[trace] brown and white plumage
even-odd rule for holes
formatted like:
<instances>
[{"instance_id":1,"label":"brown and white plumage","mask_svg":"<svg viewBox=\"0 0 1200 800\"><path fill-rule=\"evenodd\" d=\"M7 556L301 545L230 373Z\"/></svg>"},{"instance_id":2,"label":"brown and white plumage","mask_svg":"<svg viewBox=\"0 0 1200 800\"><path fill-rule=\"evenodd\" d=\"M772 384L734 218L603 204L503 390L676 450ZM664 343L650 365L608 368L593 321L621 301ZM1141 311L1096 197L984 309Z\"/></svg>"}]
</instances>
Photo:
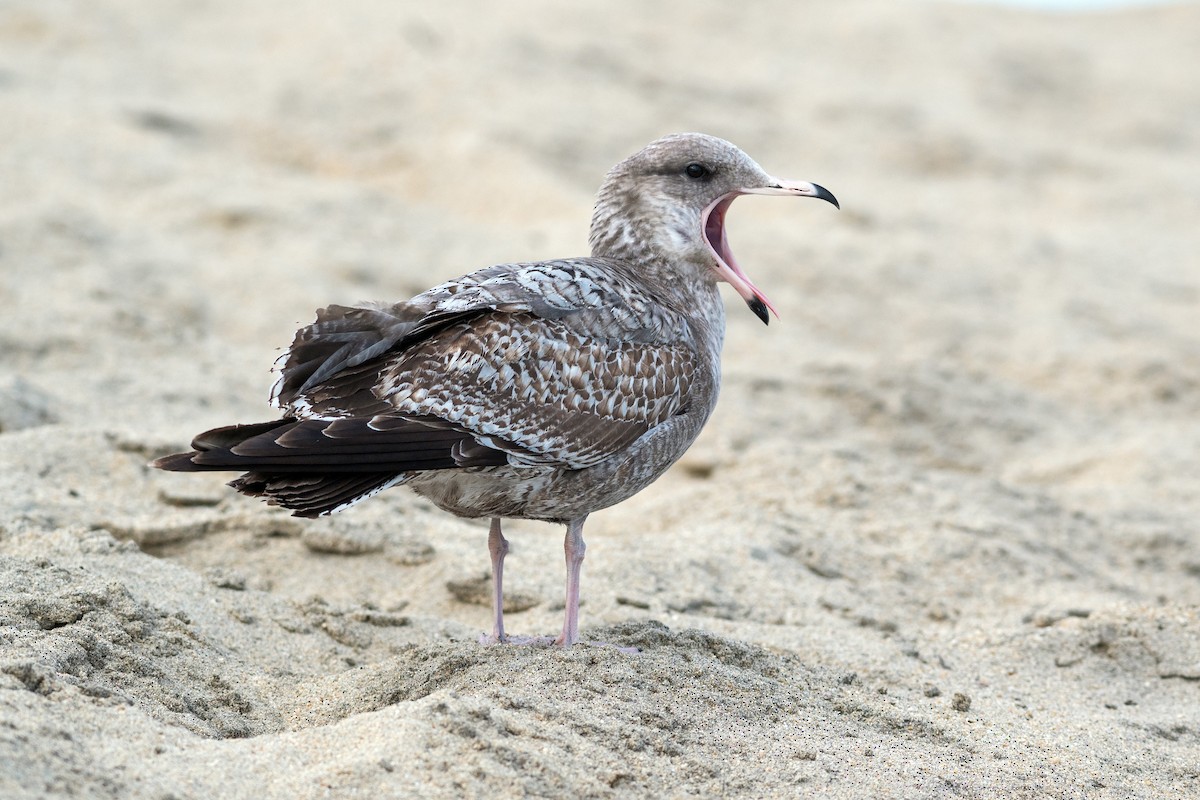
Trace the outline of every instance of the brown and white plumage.
<instances>
[{"instance_id":1,"label":"brown and white plumage","mask_svg":"<svg viewBox=\"0 0 1200 800\"><path fill-rule=\"evenodd\" d=\"M769 304L732 259L724 232L724 216L734 197L748 192L836 199L819 185L773 179L729 142L699 134L679 134L661 139L612 168L600 191L591 227L592 257L493 266L441 284L403 303L322 308L313 324L301 329L280 360L272 400L285 416L273 422L218 428L195 437L193 451L159 459L154 466L170 470L245 470L232 487L311 517L338 511L389 486L405 484L455 515L493 518L489 543L495 576L495 640L504 640L500 579L507 543L500 530L500 518L513 517L566 523L568 575L566 620L558 643L577 641L578 581L583 552L582 527L587 514L625 500L660 476L692 443L717 402L725 315L716 282L729 281L765 323Z\"/></svg>"}]
</instances>

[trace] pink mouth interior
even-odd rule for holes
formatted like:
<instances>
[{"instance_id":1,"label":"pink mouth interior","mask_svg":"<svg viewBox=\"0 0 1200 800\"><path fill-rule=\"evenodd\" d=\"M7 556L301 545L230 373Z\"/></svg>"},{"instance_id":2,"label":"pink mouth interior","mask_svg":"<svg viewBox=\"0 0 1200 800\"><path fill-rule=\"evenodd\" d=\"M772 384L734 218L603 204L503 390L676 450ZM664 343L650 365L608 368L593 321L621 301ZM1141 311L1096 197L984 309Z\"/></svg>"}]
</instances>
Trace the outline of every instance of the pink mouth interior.
<instances>
[{"instance_id":1,"label":"pink mouth interior","mask_svg":"<svg viewBox=\"0 0 1200 800\"><path fill-rule=\"evenodd\" d=\"M718 263L717 271L721 278L730 283L748 303L757 298L778 317L778 313L769 300L752 283L739 266L729 246L725 231L725 216L730 205L742 193L731 192L718 199L707 209L703 221L703 230L705 241Z\"/></svg>"}]
</instances>

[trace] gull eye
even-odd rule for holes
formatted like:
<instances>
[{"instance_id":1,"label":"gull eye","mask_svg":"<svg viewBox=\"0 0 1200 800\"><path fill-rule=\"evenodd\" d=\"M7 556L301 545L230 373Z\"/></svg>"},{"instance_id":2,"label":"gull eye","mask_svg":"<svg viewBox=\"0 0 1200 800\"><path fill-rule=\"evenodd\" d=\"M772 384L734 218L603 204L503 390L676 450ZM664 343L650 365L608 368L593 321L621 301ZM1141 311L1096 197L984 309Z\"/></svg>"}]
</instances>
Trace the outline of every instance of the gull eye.
<instances>
[{"instance_id":1,"label":"gull eye","mask_svg":"<svg viewBox=\"0 0 1200 800\"><path fill-rule=\"evenodd\" d=\"M712 173L707 167L697 162L693 162L688 164L685 170L688 177L694 179L702 179L707 177Z\"/></svg>"}]
</instances>

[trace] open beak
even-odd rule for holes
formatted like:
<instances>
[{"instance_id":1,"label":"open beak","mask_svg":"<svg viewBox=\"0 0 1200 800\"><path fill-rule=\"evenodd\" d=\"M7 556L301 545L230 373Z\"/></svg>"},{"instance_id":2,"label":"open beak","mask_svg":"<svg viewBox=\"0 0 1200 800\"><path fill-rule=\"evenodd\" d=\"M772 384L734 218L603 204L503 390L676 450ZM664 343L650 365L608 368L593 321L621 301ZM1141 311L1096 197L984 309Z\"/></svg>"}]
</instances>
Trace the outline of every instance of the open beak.
<instances>
[{"instance_id":1,"label":"open beak","mask_svg":"<svg viewBox=\"0 0 1200 800\"><path fill-rule=\"evenodd\" d=\"M720 279L730 283L751 309L765 324L769 323L768 309L778 317L778 313L772 304L753 284L739 266L730 249L725 229L725 216L734 199L743 194L755 194L812 197L825 200L840 208L837 200L833 194L819 185L807 182L772 179L773 183L760 187L738 189L721 196L704 210L701 221L705 241L716 262L716 271Z\"/></svg>"}]
</instances>

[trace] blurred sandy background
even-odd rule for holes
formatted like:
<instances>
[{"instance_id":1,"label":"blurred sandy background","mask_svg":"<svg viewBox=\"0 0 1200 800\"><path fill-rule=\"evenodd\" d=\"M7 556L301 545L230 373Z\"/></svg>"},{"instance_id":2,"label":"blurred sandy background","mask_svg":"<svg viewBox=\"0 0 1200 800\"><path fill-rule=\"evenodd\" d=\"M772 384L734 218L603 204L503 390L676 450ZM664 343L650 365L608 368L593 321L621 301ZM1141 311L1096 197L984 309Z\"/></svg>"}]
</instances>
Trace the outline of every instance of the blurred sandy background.
<instances>
[{"instance_id":1,"label":"blurred sandy background","mask_svg":"<svg viewBox=\"0 0 1200 800\"><path fill-rule=\"evenodd\" d=\"M1195 4L1068 16L963 4L860 2L468 3L5 0L0 18L0 797L466 797L1179 798L1200 796L1200 10ZM406 297L440 280L498 262L584 254L592 197L605 170L661 133L700 130L733 140L773 173L829 186L844 208L753 197L738 201L729 228L738 259L783 314L766 329L731 295L722 403L701 440L667 477L628 503L591 517L583 585L583 634L644 648L644 653L477 647L473 638L489 626L486 530L395 490L334 519L302 523L223 488L220 477L151 473L143 464L212 425L271 418L266 398L275 351L323 304ZM561 615L561 529L516 522L506 584L514 632L550 633Z\"/></svg>"}]
</instances>

